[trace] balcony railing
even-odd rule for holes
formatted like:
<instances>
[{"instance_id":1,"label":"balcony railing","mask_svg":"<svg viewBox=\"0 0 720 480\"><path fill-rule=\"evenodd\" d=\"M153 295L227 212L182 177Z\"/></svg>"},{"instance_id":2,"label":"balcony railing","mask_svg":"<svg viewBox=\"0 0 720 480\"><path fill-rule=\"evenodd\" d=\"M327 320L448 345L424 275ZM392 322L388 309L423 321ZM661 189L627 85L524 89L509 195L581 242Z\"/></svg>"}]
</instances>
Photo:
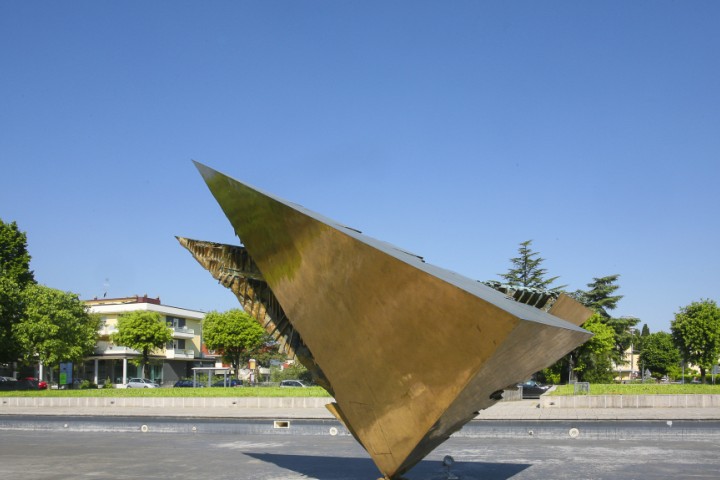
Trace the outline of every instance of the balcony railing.
<instances>
[{"instance_id":1,"label":"balcony railing","mask_svg":"<svg viewBox=\"0 0 720 480\"><path fill-rule=\"evenodd\" d=\"M194 358L195 354L194 355L194 350L190 349L167 349L165 353L166 354L166 358L171 359L173 358L178 359L190 359Z\"/></svg>"},{"instance_id":2,"label":"balcony railing","mask_svg":"<svg viewBox=\"0 0 720 480\"><path fill-rule=\"evenodd\" d=\"M102 355L132 354L139 354L139 352L128 347L115 345L104 342L97 342L95 349L95 354Z\"/></svg>"},{"instance_id":3,"label":"balcony railing","mask_svg":"<svg viewBox=\"0 0 720 480\"><path fill-rule=\"evenodd\" d=\"M117 327L115 325L112 325L108 326L102 326L98 331L99 336L103 337L104 336L109 336L118 331Z\"/></svg>"},{"instance_id":4,"label":"balcony railing","mask_svg":"<svg viewBox=\"0 0 720 480\"><path fill-rule=\"evenodd\" d=\"M173 338L177 338L192 339L195 335L194 329L186 327L171 327L173 330Z\"/></svg>"}]
</instances>

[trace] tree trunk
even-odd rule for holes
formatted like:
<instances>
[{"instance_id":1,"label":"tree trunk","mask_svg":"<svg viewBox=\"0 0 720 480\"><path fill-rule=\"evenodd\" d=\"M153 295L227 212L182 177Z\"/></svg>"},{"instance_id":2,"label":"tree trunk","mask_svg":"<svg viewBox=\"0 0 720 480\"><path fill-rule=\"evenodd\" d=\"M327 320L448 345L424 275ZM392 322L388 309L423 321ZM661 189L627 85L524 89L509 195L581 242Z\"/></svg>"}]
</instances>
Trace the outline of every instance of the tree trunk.
<instances>
[{"instance_id":1,"label":"tree trunk","mask_svg":"<svg viewBox=\"0 0 720 480\"><path fill-rule=\"evenodd\" d=\"M239 380L240 368L239 370L240 361L238 357L235 357L231 363L231 365L234 370L234 377ZM231 377L232 379L232 374Z\"/></svg>"},{"instance_id":2,"label":"tree trunk","mask_svg":"<svg viewBox=\"0 0 720 480\"><path fill-rule=\"evenodd\" d=\"M146 370L146 368L149 362L149 350L144 348L143 353L141 369L141 374L142 378L148 378Z\"/></svg>"}]
</instances>

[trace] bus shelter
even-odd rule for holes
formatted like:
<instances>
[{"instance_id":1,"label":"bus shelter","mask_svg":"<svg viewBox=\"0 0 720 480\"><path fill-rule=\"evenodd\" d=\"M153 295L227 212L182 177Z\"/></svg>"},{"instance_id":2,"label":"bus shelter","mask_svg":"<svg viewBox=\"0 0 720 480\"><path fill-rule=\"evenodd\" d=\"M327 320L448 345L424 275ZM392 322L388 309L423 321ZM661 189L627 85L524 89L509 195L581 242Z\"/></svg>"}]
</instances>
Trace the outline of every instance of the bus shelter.
<instances>
[{"instance_id":1,"label":"bus shelter","mask_svg":"<svg viewBox=\"0 0 720 480\"><path fill-rule=\"evenodd\" d=\"M228 380L229 368L217 367L193 367L193 385L198 385L197 378L197 373L207 373L207 387L212 387L212 381L214 374L223 374L223 384L228 386Z\"/></svg>"}]
</instances>

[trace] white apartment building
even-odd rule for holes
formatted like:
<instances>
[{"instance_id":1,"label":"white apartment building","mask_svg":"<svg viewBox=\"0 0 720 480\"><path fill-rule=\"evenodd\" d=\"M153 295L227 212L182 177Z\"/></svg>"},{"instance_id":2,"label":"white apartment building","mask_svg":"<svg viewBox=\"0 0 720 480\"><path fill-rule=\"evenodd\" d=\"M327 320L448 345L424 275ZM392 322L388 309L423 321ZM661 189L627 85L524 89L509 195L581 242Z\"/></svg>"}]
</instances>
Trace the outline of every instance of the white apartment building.
<instances>
[{"instance_id":1,"label":"white apartment building","mask_svg":"<svg viewBox=\"0 0 720 480\"><path fill-rule=\"evenodd\" d=\"M172 341L163 348L151 353L151 361L147 377L161 385L171 385L181 378L192 378L192 367L210 367L215 365L215 355L209 355L202 345L202 321L205 316L204 312L170 306L162 305L159 298L150 298L146 295L133 297L92 299L84 302L89 308L89 313L100 315L101 325L94 353L91 357L86 358L80 372L81 378L102 386L108 378L114 384L126 384L128 378L142 377L141 369L129 360L140 358L140 353L125 346L113 344L111 336L117 330L117 322L121 315L137 310L157 312L172 330Z\"/></svg>"}]
</instances>

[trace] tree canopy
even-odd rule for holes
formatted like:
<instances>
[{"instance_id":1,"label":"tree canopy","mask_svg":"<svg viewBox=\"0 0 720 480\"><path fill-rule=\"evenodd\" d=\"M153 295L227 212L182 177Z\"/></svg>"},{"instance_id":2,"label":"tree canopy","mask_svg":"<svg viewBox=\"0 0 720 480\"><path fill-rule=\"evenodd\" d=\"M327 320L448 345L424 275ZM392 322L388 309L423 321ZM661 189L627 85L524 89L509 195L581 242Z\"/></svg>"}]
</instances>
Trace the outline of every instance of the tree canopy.
<instances>
[{"instance_id":1,"label":"tree canopy","mask_svg":"<svg viewBox=\"0 0 720 480\"><path fill-rule=\"evenodd\" d=\"M46 365L56 365L64 361L78 361L92 353L95 346L100 319L89 314L85 305L79 301L76 295L69 292L64 292L41 285L34 284L27 287L23 293L26 307L22 319L13 325L14 338L20 348L21 358L28 363L38 361Z\"/></svg>"},{"instance_id":2,"label":"tree canopy","mask_svg":"<svg viewBox=\"0 0 720 480\"><path fill-rule=\"evenodd\" d=\"M640 353L640 362L643 369L649 369L653 376L659 378L677 371L681 360L680 352L674 344L671 334L660 331L643 337Z\"/></svg>"},{"instance_id":3,"label":"tree canopy","mask_svg":"<svg viewBox=\"0 0 720 480\"><path fill-rule=\"evenodd\" d=\"M295 363L284 369L277 368L271 369L271 382L280 382L283 380L291 380L295 379L300 380L308 384L313 384L313 379L311 374L301 363Z\"/></svg>"},{"instance_id":4,"label":"tree canopy","mask_svg":"<svg viewBox=\"0 0 720 480\"><path fill-rule=\"evenodd\" d=\"M588 291L578 290L571 294L576 300L595 311L600 321L612 329L614 348L608 352L609 359L617 364L623 362L626 352L635 340L634 327L641 321L637 318L628 316L622 317L612 317L609 312L617 307L618 302L622 299L623 295L612 295L620 288L616 283L620 275L614 274L609 276L593 278L593 282L587 283Z\"/></svg>"},{"instance_id":5,"label":"tree canopy","mask_svg":"<svg viewBox=\"0 0 720 480\"><path fill-rule=\"evenodd\" d=\"M617 303L624 297L621 295L611 295L620 288L616 283L620 275L616 274L613 275L593 278L593 282L586 284L590 289L586 291L580 290L576 291L573 295L575 298L586 306L596 311L605 318L610 318L609 310L613 310L617 307Z\"/></svg>"},{"instance_id":6,"label":"tree canopy","mask_svg":"<svg viewBox=\"0 0 720 480\"><path fill-rule=\"evenodd\" d=\"M21 288L30 283L34 283L34 275L29 267L31 258L27 250L27 239L26 234L18 229L16 222L8 223L4 223L0 218L0 277L9 278L15 281Z\"/></svg>"},{"instance_id":7,"label":"tree canopy","mask_svg":"<svg viewBox=\"0 0 720 480\"><path fill-rule=\"evenodd\" d=\"M239 309L233 309L223 313L211 310L205 317L203 323L203 335L205 343L209 349L219 351L222 355L223 361L230 363L237 373L243 364L247 362L254 351L266 341L266 332L251 316Z\"/></svg>"},{"instance_id":8,"label":"tree canopy","mask_svg":"<svg viewBox=\"0 0 720 480\"><path fill-rule=\"evenodd\" d=\"M260 342L259 346L248 352L249 358L254 358L257 362L258 365L269 366L273 360L281 362L287 358L286 355L279 352L279 344L269 333L264 332L262 341Z\"/></svg>"},{"instance_id":9,"label":"tree canopy","mask_svg":"<svg viewBox=\"0 0 720 480\"><path fill-rule=\"evenodd\" d=\"M146 367L149 362L149 358L150 354L153 350L163 348L166 344L172 340L172 331L162 320L161 316L157 312L137 310L123 315L118 320L117 327L118 331L112 335L112 340L115 344L128 347L141 353L141 357L138 362L141 367L142 375L147 376Z\"/></svg>"},{"instance_id":10,"label":"tree canopy","mask_svg":"<svg viewBox=\"0 0 720 480\"><path fill-rule=\"evenodd\" d=\"M679 350L684 360L694 364L700 368L701 376L704 381L707 370L717 363L720 356L720 309L713 300L706 299L698 302L694 302L687 306L680 309L671 323L671 333L673 341Z\"/></svg>"},{"instance_id":11,"label":"tree canopy","mask_svg":"<svg viewBox=\"0 0 720 480\"><path fill-rule=\"evenodd\" d=\"M0 364L17 360L21 353L17 342L14 338L13 326L23 318L25 306L23 301L24 297L22 293L27 286L35 283L33 272L29 268L31 258L27 250L27 241L26 234L20 231L15 222L5 223L0 218Z\"/></svg>"},{"instance_id":12,"label":"tree canopy","mask_svg":"<svg viewBox=\"0 0 720 480\"><path fill-rule=\"evenodd\" d=\"M613 329L605 323L604 319L600 315L596 313L585 322L582 327L592 333L593 337L577 349L577 361L574 368L580 379L584 381L598 383L611 383L613 378L612 365L610 361L610 355L615 347L615 337Z\"/></svg>"},{"instance_id":13,"label":"tree canopy","mask_svg":"<svg viewBox=\"0 0 720 480\"><path fill-rule=\"evenodd\" d=\"M641 337L647 337L651 333L649 328L647 324L643 324L642 330L641 333Z\"/></svg>"},{"instance_id":14,"label":"tree canopy","mask_svg":"<svg viewBox=\"0 0 720 480\"><path fill-rule=\"evenodd\" d=\"M512 266L506 274L497 274L510 285L546 289L551 289L550 285L559 278L557 276L546 279L547 269L540 267L545 260L540 257L538 252L533 252L531 248L532 240L528 240L521 243L518 249L518 257L510 259ZM564 287L556 287L553 289L560 289Z\"/></svg>"},{"instance_id":15,"label":"tree canopy","mask_svg":"<svg viewBox=\"0 0 720 480\"><path fill-rule=\"evenodd\" d=\"M614 348L611 354L611 359L617 363L621 363L625 357L625 353L633 345L636 338L636 330L634 327L641 321L635 317L601 317L606 324L613 329L614 335Z\"/></svg>"}]
</instances>

